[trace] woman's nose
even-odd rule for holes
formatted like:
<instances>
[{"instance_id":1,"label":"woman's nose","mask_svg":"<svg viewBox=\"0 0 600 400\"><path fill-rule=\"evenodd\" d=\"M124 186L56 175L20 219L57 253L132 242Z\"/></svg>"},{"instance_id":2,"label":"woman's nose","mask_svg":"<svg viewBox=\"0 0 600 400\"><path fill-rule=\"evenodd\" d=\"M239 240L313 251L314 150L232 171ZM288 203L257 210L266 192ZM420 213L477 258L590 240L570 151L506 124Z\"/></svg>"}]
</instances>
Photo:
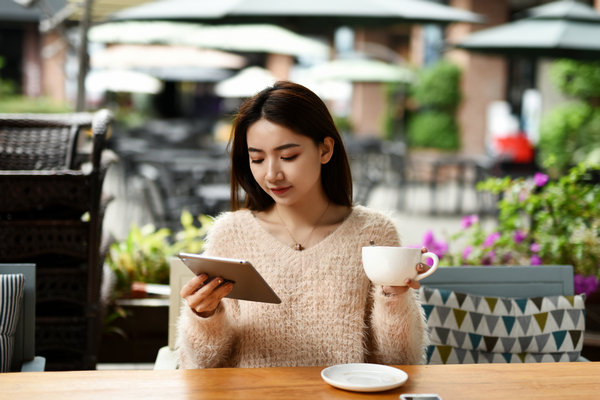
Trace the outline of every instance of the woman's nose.
<instances>
[{"instance_id":1,"label":"woman's nose","mask_svg":"<svg viewBox=\"0 0 600 400\"><path fill-rule=\"evenodd\" d=\"M280 164L275 161L269 162L266 177L267 179L272 181L277 180L282 178L282 172L279 165Z\"/></svg>"}]
</instances>

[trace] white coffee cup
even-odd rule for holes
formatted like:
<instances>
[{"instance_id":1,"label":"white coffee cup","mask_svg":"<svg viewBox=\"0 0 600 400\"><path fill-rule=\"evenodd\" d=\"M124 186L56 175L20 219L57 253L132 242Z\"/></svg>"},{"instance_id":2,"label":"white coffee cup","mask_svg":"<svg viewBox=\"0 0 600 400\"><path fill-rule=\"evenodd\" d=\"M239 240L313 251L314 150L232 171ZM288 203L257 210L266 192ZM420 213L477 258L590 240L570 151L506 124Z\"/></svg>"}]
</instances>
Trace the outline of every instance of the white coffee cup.
<instances>
[{"instance_id":1,"label":"white coffee cup","mask_svg":"<svg viewBox=\"0 0 600 400\"><path fill-rule=\"evenodd\" d=\"M368 277L374 284L390 286L406 286L405 280L409 278L413 280L420 280L434 273L439 264L439 259L437 255L431 252L421 253L421 248L382 246L367 246L362 248L362 258L364 271ZM416 267L418 263L424 263L427 258L433 259L434 263L425 273L418 274Z\"/></svg>"}]
</instances>

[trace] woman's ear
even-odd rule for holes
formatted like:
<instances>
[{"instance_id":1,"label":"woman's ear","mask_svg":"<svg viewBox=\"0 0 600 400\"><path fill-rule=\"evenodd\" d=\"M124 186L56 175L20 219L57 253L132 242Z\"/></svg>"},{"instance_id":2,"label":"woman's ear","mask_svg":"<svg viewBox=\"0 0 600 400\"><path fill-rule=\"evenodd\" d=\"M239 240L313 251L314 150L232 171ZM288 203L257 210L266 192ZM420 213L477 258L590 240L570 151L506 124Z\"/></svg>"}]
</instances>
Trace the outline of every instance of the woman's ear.
<instances>
[{"instance_id":1,"label":"woman's ear","mask_svg":"<svg viewBox=\"0 0 600 400\"><path fill-rule=\"evenodd\" d=\"M333 154L334 147L335 143L334 139L331 137L325 137L322 144L320 145L321 155L321 164L327 164L330 160Z\"/></svg>"}]
</instances>

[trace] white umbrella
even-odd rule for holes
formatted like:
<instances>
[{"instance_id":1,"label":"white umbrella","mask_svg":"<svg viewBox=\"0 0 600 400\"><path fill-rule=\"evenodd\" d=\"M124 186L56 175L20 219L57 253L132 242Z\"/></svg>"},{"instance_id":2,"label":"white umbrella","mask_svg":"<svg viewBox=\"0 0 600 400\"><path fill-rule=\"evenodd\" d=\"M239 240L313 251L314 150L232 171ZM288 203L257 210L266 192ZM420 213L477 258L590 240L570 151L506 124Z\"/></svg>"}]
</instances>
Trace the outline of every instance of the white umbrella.
<instances>
[{"instance_id":1,"label":"white umbrella","mask_svg":"<svg viewBox=\"0 0 600 400\"><path fill-rule=\"evenodd\" d=\"M308 70L307 75L310 79L318 80L331 80L355 82L401 82L408 83L413 81L414 77L414 72L408 68L399 65L387 63L377 60L362 58L350 58L348 59L338 59L317 65Z\"/></svg>"},{"instance_id":2,"label":"white umbrella","mask_svg":"<svg viewBox=\"0 0 600 400\"><path fill-rule=\"evenodd\" d=\"M210 49L217 49L230 51L275 53L298 56L309 56L326 57L329 51L328 46L318 41L299 35L280 27L272 25L224 25L212 26L181 22L142 21L138 22L120 22L108 23L96 26L89 30L89 41L107 43L186 45Z\"/></svg>"},{"instance_id":3,"label":"white umbrella","mask_svg":"<svg viewBox=\"0 0 600 400\"><path fill-rule=\"evenodd\" d=\"M92 70L87 74L85 83L86 89L90 92L103 92L107 91L156 94L162 89L162 82L153 76L144 73L128 70Z\"/></svg>"},{"instance_id":4,"label":"white umbrella","mask_svg":"<svg viewBox=\"0 0 600 400\"><path fill-rule=\"evenodd\" d=\"M95 68L109 68L113 69L144 68L185 67L217 68L240 69L246 64L245 58L239 55L211 49L201 49L189 46L143 45L117 44L95 52L91 56L91 66Z\"/></svg>"},{"instance_id":5,"label":"white umbrella","mask_svg":"<svg viewBox=\"0 0 600 400\"><path fill-rule=\"evenodd\" d=\"M468 11L428 1L410 0L230 0L208 1L186 0L164 0L144 4L122 10L111 16L111 20L152 20L188 20L229 23L266 23L306 25L315 24L322 26L334 27L343 25L386 24L396 24L406 22L480 22L484 19L479 15Z\"/></svg>"},{"instance_id":6,"label":"white umbrella","mask_svg":"<svg viewBox=\"0 0 600 400\"><path fill-rule=\"evenodd\" d=\"M238 98L250 97L265 88L272 85L277 79L266 69L260 67L252 66L244 69L232 77L218 83L215 87L215 93L221 97Z\"/></svg>"}]
</instances>

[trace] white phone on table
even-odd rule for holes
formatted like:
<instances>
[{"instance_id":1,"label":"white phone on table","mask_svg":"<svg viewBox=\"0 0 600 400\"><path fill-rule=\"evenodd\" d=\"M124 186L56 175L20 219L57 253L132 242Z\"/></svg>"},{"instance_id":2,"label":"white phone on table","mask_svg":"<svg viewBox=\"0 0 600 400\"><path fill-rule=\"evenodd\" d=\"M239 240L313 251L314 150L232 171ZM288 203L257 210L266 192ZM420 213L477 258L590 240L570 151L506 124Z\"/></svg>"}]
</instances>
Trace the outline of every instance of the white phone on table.
<instances>
[{"instance_id":1,"label":"white phone on table","mask_svg":"<svg viewBox=\"0 0 600 400\"><path fill-rule=\"evenodd\" d=\"M417 393L413 393L415 394L401 394L400 397L401 400L442 400L442 399L439 395L435 394Z\"/></svg>"}]
</instances>

